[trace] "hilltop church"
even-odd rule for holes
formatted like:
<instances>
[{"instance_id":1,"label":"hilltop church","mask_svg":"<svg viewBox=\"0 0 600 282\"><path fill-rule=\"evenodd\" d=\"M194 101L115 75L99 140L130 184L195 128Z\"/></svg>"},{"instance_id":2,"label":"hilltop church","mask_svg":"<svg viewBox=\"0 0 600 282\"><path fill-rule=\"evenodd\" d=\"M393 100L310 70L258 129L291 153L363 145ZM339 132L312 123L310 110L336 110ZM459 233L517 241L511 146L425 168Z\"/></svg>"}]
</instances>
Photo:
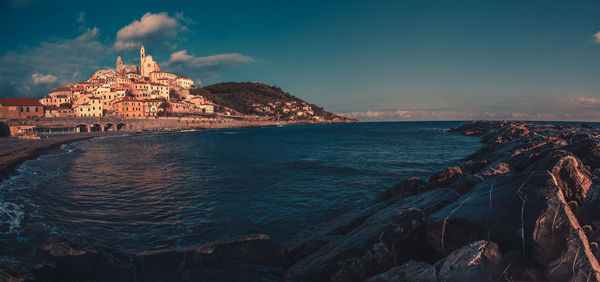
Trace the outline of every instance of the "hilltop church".
<instances>
[{"instance_id":1,"label":"hilltop church","mask_svg":"<svg viewBox=\"0 0 600 282\"><path fill-rule=\"evenodd\" d=\"M143 77L148 77L151 73L156 71L156 72L160 71L160 69L158 65L153 59L151 55L146 56L144 47L142 44L140 51L140 75Z\"/></svg>"}]
</instances>

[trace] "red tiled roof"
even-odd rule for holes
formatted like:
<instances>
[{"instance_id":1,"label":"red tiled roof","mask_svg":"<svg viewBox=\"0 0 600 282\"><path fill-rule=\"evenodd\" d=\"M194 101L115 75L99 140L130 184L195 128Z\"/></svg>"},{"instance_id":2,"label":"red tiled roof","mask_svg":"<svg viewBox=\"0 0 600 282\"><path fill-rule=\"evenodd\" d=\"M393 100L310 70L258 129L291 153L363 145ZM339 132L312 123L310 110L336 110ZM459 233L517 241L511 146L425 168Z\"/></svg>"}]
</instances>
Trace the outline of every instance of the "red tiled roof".
<instances>
[{"instance_id":1,"label":"red tiled roof","mask_svg":"<svg viewBox=\"0 0 600 282\"><path fill-rule=\"evenodd\" d=\"M67 87L59 87L61 88L57 88L52 91L53 92L67 91L71 91L71 89Z\"/></svg>"},{"instance_id":2,"label":"red tiled roof","mask_svg":"<svg viewBox=\"0 0 600 282\"><path fill-rule=\"evenodd\" d=\"M127 96L122 98L121 98L114 102L113 101L113 105L115 103L128 102L126 101L137 102L141 102L143 101Z\"/></svg>"},{"instance_id":3,"label":"red tiled roof","mask_svg":"<svg viewBox=\"0 0 600 282\"><path fill-rule=\"evenodd\" d=\"M183 76L177 76L177 78L187 79L191 79L190 78Z\"/></svg>"},{"instance_id":4,"label":"red tiled roof","mask_svg":"<svg viewBox=\"0 0 600 282\"><path fill-rule=\"evenodd\" d=\"M7 106L42 106L42 105L37 99L31 98L0 98L0 105Z\"/></svg>"}]
</instances>

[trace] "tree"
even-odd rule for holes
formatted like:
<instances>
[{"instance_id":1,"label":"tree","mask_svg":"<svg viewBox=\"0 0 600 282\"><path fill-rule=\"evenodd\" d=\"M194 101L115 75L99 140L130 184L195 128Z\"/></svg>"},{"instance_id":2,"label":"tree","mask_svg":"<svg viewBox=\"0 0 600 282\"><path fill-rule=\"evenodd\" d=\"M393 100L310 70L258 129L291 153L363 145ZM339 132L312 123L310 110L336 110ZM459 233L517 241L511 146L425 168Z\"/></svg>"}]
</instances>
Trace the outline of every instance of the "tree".
<instances>
[{"instance_id":1,"label":"tree","mask_svg":"<svg viewBox=\"0 0 600 282\"><path fill-rule=\"evenodd\" d=\"M165 116L168 112L168 108L169 110L170 104L165 100L163 100L163 101L158 107L159 110L161 110L160 112L165 114Z\"/></svg>"}]
</instances>

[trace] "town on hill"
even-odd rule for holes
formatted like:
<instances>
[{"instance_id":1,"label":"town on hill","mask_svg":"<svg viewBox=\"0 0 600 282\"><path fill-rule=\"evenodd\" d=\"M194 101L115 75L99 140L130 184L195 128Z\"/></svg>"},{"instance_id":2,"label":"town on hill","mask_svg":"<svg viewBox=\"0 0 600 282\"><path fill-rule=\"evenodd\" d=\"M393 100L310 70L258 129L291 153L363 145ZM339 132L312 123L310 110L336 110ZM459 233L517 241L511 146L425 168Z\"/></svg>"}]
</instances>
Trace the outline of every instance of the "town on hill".
<instances>
[{"instance_id":1,"label":"town on hill","mask_svg":"<svg viewBox=\"0 0 600 282\"><path fill-rule=\"evenodd\" d=\"M121 56L117 57L115 68L98 70L86 81L71 84L55 89L39 100L32 98L0 98L0 119L32 119L83 118L154 119L211 119L217 121L234 118L279 121L302 121L314 123L353 121L345 117L325 111L323 108L310 104L283 91L279 88L261 83L243 82L233 82L221 83L201 88L196 88L193 80L188 77L161 70L157 62L148 54L142 44L140 51L140 65L124 65ZM90 130L73 127L70 131Z\"/></svg>"}]
</instances>

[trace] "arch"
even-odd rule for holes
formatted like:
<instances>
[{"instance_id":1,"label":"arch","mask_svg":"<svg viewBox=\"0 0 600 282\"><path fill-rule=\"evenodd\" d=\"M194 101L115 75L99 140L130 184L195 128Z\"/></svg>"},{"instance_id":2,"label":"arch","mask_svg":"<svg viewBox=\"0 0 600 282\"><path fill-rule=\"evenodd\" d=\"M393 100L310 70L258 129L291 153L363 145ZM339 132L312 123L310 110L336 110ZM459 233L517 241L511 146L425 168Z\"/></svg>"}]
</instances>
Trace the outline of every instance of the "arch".
<instances>
[{"instance_id":1,"label":"arch","mask_svg":"<svg viewBox=\"0 0 600 282\"><path fill-rule=\"evenodd\" d=\"M89 131L92 132L97 132L102 131L102 126L99 124L92 124L91 126L90 124Z\"/></svg>"},{"instance_id":2,"label":"arch","mask_svg":"<svg viewBox=\"0 0 600 282\"><path fill-rule=\"evenodd\" d=\"M89 132L88 130L88 126L85 124L79 124L75 126L75 132Z\"/></svg>"},{"instance_id":3,"label":"arch","mask_svg":"<svg viewBox=\"0 0 600 282\"><path fill-rule=\"evenodd\" d=\"M104 131L114 131L115 129L115 125L112 123L106 123L104 126Z\"/></svg>"},{"instance_id":4,"label":"arch","mask_svg":"<svg viewBox=\"0 0 600 282\"><path fill-rule=\"evenodd\" d=\"M121 130L125 128L126 124L124 123L118 123L116 128L117 130Z\"/></svg>"},{"instance_id":5,"label":"arch","mask_svg":"<svg viewBox=\"0 0 600 282\"><path fill-rule=\"evenodd\" d=\"M5 123L4 122L0 122L0 137L6 137L10 136L10 130L9 126Z\"/></svg>"}]
</instances>

